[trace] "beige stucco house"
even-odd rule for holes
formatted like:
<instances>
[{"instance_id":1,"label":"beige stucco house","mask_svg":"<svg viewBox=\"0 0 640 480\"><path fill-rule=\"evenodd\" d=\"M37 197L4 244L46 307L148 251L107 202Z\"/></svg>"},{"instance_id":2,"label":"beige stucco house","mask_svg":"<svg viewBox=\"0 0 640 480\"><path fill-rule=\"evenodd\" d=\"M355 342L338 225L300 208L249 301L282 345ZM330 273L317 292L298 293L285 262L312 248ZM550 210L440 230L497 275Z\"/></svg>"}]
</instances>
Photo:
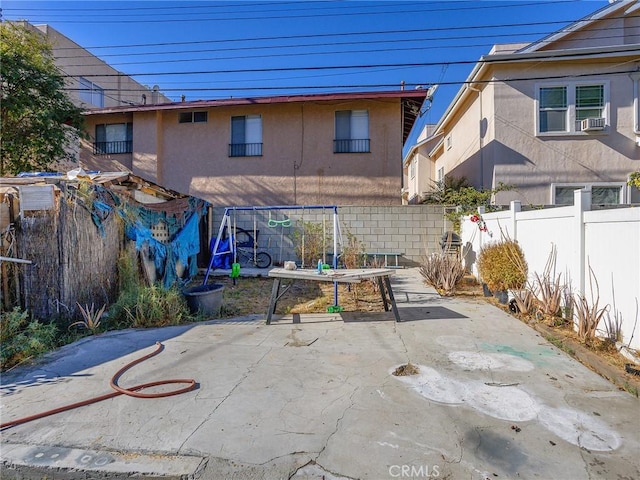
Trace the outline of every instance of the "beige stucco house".
<instances>
[{"instance_id":1,"label":"beige stucco house","mask_svg":"<svg viewBox=\"0 0 640 480\"><path fill-rule=\"evenodd\" d=\"M618 204L640 201L639 191L626 185L629 174L640 169L640 8L638 0L624 0L613 3L557 32L531 44L497 45L476 64L467 80L435 127L433 133L410 149L404 159L405 171L413 170L430 178L408 183L407 201L419 198L433 182L446 176L464 177L476 188L495 188L500 182L515 186L516 190L496 194L496 204L505 204L512 200L519 200L524 204L572 204L574 188L589 188L595 204Z\"/></svg>"},{"instance_id":2,"label":"beige stucco house","mask_svg":"<svg viewBox=\"0 0 640 480\"><path fill-rule=\"evenodd\" d=\"M117 70L84 48L49 25L32 25L24 20L16 23L37 32L43 35L51 46L55 64L66 76L67 94L75 104L83 108L108 107L123 105L154 104L167 102L171 100L162 94L157 86L150 88L139 83L127 75Z\"/></svg>"},{"instance_id":3,"label":"beige stucco house","mask_svg":"<svg viewBox=\"0 0 640 480\"><path fill-rule=\"evenodd\" d=\"M91 136L81 147L81 165L93 170L124 169L167 188L198 197L220 206L277 205L392 205L401 203L402 175L402 149L425 98L425 90L341 93L194 101L152 105L93 109L86 112L87 133Z\"/></svg>"}]
</instances>

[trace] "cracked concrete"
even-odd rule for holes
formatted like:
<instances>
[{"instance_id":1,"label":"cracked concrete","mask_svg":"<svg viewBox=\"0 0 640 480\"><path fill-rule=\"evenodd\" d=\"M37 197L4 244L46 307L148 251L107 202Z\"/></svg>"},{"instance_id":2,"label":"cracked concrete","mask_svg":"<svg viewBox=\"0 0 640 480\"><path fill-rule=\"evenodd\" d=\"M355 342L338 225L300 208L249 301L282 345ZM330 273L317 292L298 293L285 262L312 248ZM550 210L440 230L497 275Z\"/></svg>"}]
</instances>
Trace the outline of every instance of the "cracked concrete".
<instances>
[{"instance_id":1,"label":"cracked concrete","mask_svg":"<svg viewBox=\"0 0 640 480\"><path fill-rule=\"evenodd\" d=\"M139 399L122 396L2 431L2 478L130 478L133 473L141 477L208 479L300 479L484 478L640 478L637 454L640 449L637 399L616 388L545 341L535 331L490 305L440 297L424 285L417 269L397 270L392 282L401 317L408 321L396 324L391 313L303 315L293 325L291 316L279 317L268 327L255 316L165 329L115 332L84 340L45 357L38 366L18 368L2 377L2 422L108 392L109 377L124 364L149 352L157 340L165 344L165 351L124 374L122 386L169 378L195 378L199 389L181 395L156 399ZM418 375L396 378L390 372L409 361L421 369Z\"/></svg>"}]
</instances>

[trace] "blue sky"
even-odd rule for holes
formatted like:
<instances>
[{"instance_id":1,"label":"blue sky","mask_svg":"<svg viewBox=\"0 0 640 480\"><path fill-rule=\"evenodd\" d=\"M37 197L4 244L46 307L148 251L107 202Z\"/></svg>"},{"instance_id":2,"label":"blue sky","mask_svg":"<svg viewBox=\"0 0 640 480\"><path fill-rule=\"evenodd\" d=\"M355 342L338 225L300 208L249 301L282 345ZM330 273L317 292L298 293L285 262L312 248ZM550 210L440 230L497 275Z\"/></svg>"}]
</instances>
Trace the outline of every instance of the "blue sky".
<instances>
[{"instance_id":1,"label":"blue sky","mask_svg":"<svg viewBox=\"0 0 640 480\"><path fill-rule=\"evenodd\" d=\"M249 0L232 2L220 1L22 1L4 0L2 4L3 20L25 19L35 24L47 23L119 70L150 86L157 85L169 97L178 101L183 94L187 100L291 94L399 89L402 81L410 88L440 84L430 109L419 122L436 123L451 101L478 59L497 43L514 43L534 41L607 5L607 0L427 1L286 1Z\"/></svg>"}]
</instances>

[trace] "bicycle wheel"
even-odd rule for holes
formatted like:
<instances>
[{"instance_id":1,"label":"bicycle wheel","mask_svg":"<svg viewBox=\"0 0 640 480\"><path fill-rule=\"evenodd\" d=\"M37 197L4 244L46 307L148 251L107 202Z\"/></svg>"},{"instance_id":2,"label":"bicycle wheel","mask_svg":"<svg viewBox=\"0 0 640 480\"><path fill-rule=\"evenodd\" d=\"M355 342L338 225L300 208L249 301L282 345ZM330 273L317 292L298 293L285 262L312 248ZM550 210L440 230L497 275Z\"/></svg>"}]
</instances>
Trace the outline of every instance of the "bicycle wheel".
<instances>
[{"instance_id":1,"label":"bicycle wheel","mask_svg":"<svg viewBox=\"0 0 640 480\"><path fill-rule=\"evenodd\" d=\"M266 268L270 266L272 261L271 256L266 252L257 252L256 255L255 259L255 263L256 267L261 268Z\"/></svg>"}]
</instances>

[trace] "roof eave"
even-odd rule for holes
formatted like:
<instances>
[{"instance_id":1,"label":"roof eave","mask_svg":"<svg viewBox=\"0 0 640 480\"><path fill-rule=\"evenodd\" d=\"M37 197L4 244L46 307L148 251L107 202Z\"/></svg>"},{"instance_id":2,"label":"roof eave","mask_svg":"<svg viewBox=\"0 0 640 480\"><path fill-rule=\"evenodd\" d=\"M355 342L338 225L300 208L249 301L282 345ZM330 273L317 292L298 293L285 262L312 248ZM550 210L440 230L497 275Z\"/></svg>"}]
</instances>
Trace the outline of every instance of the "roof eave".
<instances>
[{"instance_id":1,"label":"roof eave","mask_svg":"<svg viewBox=\"0 0 640 480\"><path fill-rule=\"evenodd\" d=\"M577 21L570 24L566 27L531 44L520 51L522 53L529 53L538 51L546 45L550 43L558 41L573 33L582 29L595 21L599 20L621 9L626 8L638 0L622 0L613 2L597 11Z\"/></svg>"},{"instance_id":2,"label":"roof eave","mask_svg":"<svg viewBox=\"0 0 640 480\"><path fill-rule=\"evenodd\" d=\"M424 90L395 90L393 91L378 91L324 94L297 95L229 99L207 100L200 100L185 102L177 102L148 105L126 106L99 108L86 110L82 113L87 116L108 114L125 113L152 112L162 110L175 110L219 107L224 106L237 106L291 103L331 101L350 101L372 99L395 99L411 98L422 99L426 98L428 92Z\"/></svg>"}]
</instances>

